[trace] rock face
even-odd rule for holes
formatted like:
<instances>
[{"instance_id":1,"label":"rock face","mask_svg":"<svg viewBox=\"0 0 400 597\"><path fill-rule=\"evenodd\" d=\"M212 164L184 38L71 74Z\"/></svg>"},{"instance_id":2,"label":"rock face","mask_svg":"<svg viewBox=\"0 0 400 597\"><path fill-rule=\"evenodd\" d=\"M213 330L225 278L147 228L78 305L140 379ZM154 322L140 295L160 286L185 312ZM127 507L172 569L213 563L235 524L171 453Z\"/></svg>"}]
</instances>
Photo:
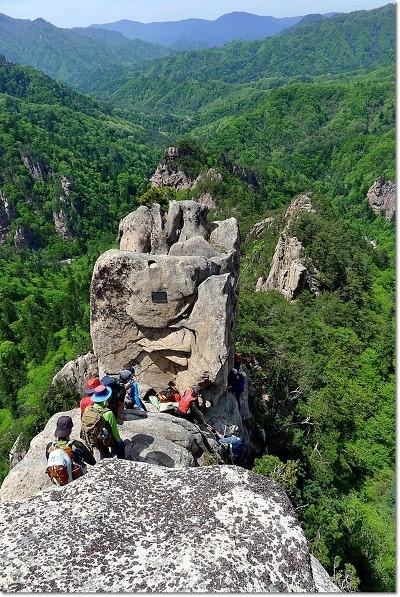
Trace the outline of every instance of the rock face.
<instances>
[{"instance_id":1,"label":"rock face","mask_svg":"<svg viewBox=\"0 0 400 597\"><path fill-rule=\"evenodd\" d=\"M56 231L62 238L66 239L74 237L73 223L69 214L69 210L74 210L70 197L70 192L71 183L66 177L62 177L60 182L61 186L61 190L58 202L58 207L53 212L53 220Z\"/></svg>"},{"instance_id":2,"label":"rock face","mask_svg":"<svg viewBox=\"0 0 400 597\"><path fill-rule=\"evenodd\" d=\"M4 243L11 226L12 222L16 215L14 207L10 203L2 191L0 191L0 245Z\"/></svg>"},{"instance_id":3,"label":"rock face","mask_svg":"<svg viewBox=\"0 0 400 597\"><path fill-rule=\"evenodd\" d=\"M194 201L171 202L167 214L162 214L160 206L141 207L123 220L119 230L120 250L109 250L99 258L94 269L91 290L91 332L94 351L99 360L100 375L104 372L113 373L133 365L143 394L150 389L165 390L168 381L174 380L181 392L201 382L205 382L204 399L215 407L219 399L227 400L231 405L226 425L235 424L242 428L242 422L234 397L225 391L228 372L233 360L233 334L235 318L239 269L239 234L236 219L208 223L207 208ZM206 418L212 415L212 409L208 409Z\"/></svg>"},{"instance_id":4,"label":"rock face","mask_svg":"<svg viewBox=\"0 0 400 597\"><path fill-rule=\"evenodd\" d=\"M52 385L65 382L71 387L75 389L77 393L82 394L87 380L90 377L98 377L98 361L94 354L90 353L85 354L87 355L83 355L74 360L67 363L54 377L52 381Z\"/></svg>"},{"instance_id":5,"label":"rock face","mask_svg":"<svg viewBox=\"0 0 400 597\"><path fill-rule=\"evenodd\" d=\"M311 564L313 576L317 592L328 593L335 592L340 593L341 591L332 581L329 576L327 572L320 563L315 557L311 555Z\"/></svg>"},{"instance_id":6,"label":"rock face","mask_svg":"<svg viewBox=\"0 0 400 597\"><path fill-rule=\"evenodd\" d=\"M163 161L158 166L150 181L153 187L170 187L176 190L186 190L191 188L194 183L194 181L187 176L177 164L177 160L181 157L179 149L176 147L168 147L165 153Z\"/></svg>"},{"instance_id":7,"label":"rock face","mask_svg":"<svg viewBox=\"0 0 400 597\"><path fill-rule=\"evenodd\" d=\"M2 559L0 586L3 592L296 592L314 592L316 587L307 544L289 500L278 484L236 467L209 467L172 470L147 464L113 460L104 461L92 468L86 476L63 488L57 488L20 502L3 503L0 514L1 529L0 544Z\"/></svg>"},{"instance_id":8,"label":"rock face","mask_svg":"<svg viewBox=\"0 0 400 597\"><path fill-rule=\"evenodd\" d=\"M237 224L234 219L209 224L206 219L207 209L193 201L171 202L168 213L164 219L157 204L151 208L141 207L121 222L119 234L121 249L106 252L97 262L93 274L91 294L91 331L94 348L101 371L115 372L134 363L139 363L138 378L144 386L163 388L170 379L176 379L181 391L207 377L212 383L220 383L221 372L228 364L235 315L239 237Z\"/></svg>"},{"instance_id":9,"label":"rock face","mask_svg":"<svg viewBox=\"0 0 400 597\"><path fill-rule=\"evenodd\" d=\"M23 444L21 435L19 435L13 445L9 453L10 469L14 468L25 456L27 452Z\"/></svg>"},{"instance_id":10,"label":"rock face","mask_svg":"<svg viewBox=\"0 0 400 597\"><path fill-rule=\"evenodd\" d=\"M396 204L396 184L392 181L386 181L380 178L372 185L367 194L367 200L370 207L375 213L384 215L386 219L391 220L395 218Z\"/></svg>"},{"instance_id":11,"label":"rock face","mask_svg":"<svg viewBox=\"0 0 400 597\"><path fill-rule=\"evenodd\" d=\"M196 426L185 420L165 414L157 413L132 413L126 415L128 420L119 426L120 435L125 441L126 456L129 460L148 463L171 468L182 468L195 466L204 454L210 450L209 446L204 443L208 441ZM44 430L33 439L28 452L13 467L0 488L0 501L13 501L27 498L54 487L45 473L46 468L45 449L47 444L54 439L57 418L62 415L68 415L72 417L74 425L71 438L79 440L81 419L79 408L74 410L54 415L48 422Z\"/></svg>"},{"instance_id":12,"label":"rock face","mask_svg":"<svg viewBox=\"0 0 400 597\"><path fill-rule=\"evenodd\" d=\"M307 288L315 295L319 294L319 290L316 276L318 272L314 266L310 265L306 268L305 261L305 253L304 248L300 241L295 237L290 236L289 232L290 226L293 221L301 211L311 212L315 211L312 206L310 194L298 196L291 204L285 215L285 227L277 243L268 277L266 279L262 277L258 280L256 287L256 291L266 291L271 289L275 289L282 293L287 300L291 301L295 299L301 291Z\"/></svg>"},{"instance_id":13,"label":"rock face","mask_svg":"<svg viewBox=\"0 0 400 597\"><path fill-rule=\"evenodd\" d=\"M169 147L166 151L163 159L157 168L150 180L153 187L159 188L168 187L175 189L176 191L193 189L197 184L209 181L222 181L223 178L220 172L214 168L210 168L205 172L200 173L196 178L191 178L184 172L178 162L182 156L182 150L176 147ZM211 193L207 192L202 192L197 196L193 200L210 209L216 208L216 202Z\"/></svg>"},{"instance_id":14,"label":"rock face","mask_svg":"<svg viewBox=\"0 0 400 597\"><path fill-rule=\"evenodd\" d=\"M252 228L249 233L246 239L247 240L253 239L254 238L258 238L269 228L270 228L274 220L273 216L268 218L266 218L261 221L256 223Z\"/></svg>"},{"instance_id":15,"label":"rock face","mask_svg":"<svg viewBox=\"0 0 400 597\"><path fill-rule=\"evenodd\" d=\"M43 182L47 177L49 173L48 167L40 160L35 159L31 155L27 153L23 153L21 157L24 164L28 170L32 178L36 181Z\"/></svg>"},{"instance_id":16,"label":"rock face","mask_svg":"<svg viewBox=\"0 0 400 597\"><path fill-rule=\"evenodd\" d=\"M34 249L38 248L40 244L39 239L36 233L27 225L21 223L16 229L13 239L14 244L15 248L20 250L27 249Z\"/></svg>"}]
</instances>

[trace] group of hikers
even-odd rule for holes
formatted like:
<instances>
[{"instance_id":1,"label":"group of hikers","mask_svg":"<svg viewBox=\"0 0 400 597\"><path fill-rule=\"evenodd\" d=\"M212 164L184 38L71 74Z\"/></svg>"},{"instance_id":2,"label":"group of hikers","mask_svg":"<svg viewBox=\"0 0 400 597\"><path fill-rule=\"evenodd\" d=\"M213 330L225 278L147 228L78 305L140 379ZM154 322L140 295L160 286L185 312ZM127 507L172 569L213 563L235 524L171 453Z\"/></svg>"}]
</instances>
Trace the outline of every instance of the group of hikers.
<instances>
[{"instance_id":1,"label":"group of hikers","mask_svg":"<svg viewBox=\"0 0 400 597\"><path fill-rule=\"evenodd\" d=\"M161 392L149 391L141 400L138 382L134 378L134 370L124 369L117 376L107 375L101 378L91 378L87 380L84 395L80 402L81 424L80 436L82 441L70 439L73 427L73 422L71 416L62 416L56 421L55 440L46 445L47 473L53 483L57 485L65 485L86 473L86 464L95 465L94 449L98 450L100 459L114 457L125 459L125 442L121 439L117 424L125 420L124 410L128 409L147 411L145 401L147 400L154 405L168 403L173 405L171 415L201 424L214 432L220 445L228 448L238 455L243 445L243 440L232 433L219 433L206 423L202 410L204 411L204 401L200 402L203 390L201 384L188 389L181 395L174 381L170 381L165 391ZM240 411L240 400L246 380L241 370L241 354L235 354L233 367L229 374L226 389L235 395Z\"/></svg>"}]
</instances>

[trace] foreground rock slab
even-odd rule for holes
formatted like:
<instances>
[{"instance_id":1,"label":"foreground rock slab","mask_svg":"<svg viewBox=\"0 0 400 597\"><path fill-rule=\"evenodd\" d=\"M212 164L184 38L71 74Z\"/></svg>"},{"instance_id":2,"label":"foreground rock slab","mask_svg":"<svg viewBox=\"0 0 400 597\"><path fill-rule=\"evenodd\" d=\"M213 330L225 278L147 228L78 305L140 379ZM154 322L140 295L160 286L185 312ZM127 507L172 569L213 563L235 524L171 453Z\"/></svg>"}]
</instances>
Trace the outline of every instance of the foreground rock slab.
<instances>
[{"instance_id":1,"label":"foreground rock slab","mask_svg":"<svg viewBox=\"0 0 400 597\"><path fill-rule=\"evenodd\" d=\"M277 483L236 467L209 467L178 470L112 459L98 464L84 477L63 488L58 488L21 502L4 503L0 512L2 567L0 574L0 590L10 592L312 592L316 590L307 543L287 496Z\"/></svg>"}]
</instances>

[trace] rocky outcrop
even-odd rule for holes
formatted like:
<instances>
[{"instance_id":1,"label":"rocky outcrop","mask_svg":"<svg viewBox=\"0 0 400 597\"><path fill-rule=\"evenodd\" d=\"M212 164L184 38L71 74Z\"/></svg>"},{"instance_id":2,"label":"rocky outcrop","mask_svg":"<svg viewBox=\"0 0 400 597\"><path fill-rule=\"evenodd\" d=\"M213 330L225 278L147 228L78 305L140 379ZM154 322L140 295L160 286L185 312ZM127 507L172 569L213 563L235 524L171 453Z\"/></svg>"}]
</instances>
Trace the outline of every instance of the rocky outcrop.
<instances>
[{"instance_id":1,"label":"rocky outcrop","mask_svg":"<svg viewBox=\"0 0 400 597\"><path fill-rule=\"evenodd\" d=\"M9 457L10 469L14 468L25 456L27 452L22 439L22 435L19 435L13 445L9 453Z\"/></svg>"},{"instance_id":2,"label":"rocky outcrop","mask_svg":"<svg viewBox=\"0 0 400 597\"><path fill-rule=\"evenodd\" d=\"M212 447L203 443L208 440L203 436L198 427L185 420L177 418L167 414L135 412L127 411L127 420L119 427L120 435L125 441L126 456L129 460L173 468L195 467L204 454L210 451ZM13 501L27 498L54 487L45 472L46 468L45 451L46 445L54 439L54 433L58 417L62 415L68 415L72 417L74 425L71 437L79 440L81 420L79 408L74 410L54 415L48 422L44 430L32 439L28 453L15 464L3 483L0 490L0 501Z\"/></svg>"},{"instance_id":3,"label":"rocky outcrop","mask_svg":"<svg viewBox=\"0 0 400 597\"><path fill-rule=\"evenodd\" d=\"M289 500L278 484L237 467L209 467L175 470L113 459L103 461L92 468L86 476L63 488L57 488L23 501L2 504L0 515L2 565L0 575L0 589L6 592L314 592L316 588L310 556L305 538Z\"/></svg>"},{"instance_id":4,"label":"rocky outcrop","mask_svg":"<svg viewBox=\"0 0 400 597\"><path fill-rule=\"evenodd\" d=\"M188 176L183 170L179 160L182 156L182 150L176 147L169 147L166 151L163 159L150 179L152 186L157 188L170 187L177 191L194 189L200 183L206 183L212 181L222 181L223 177L217 169L211 168L205 172L201 172L196 178ZM201 191L198 196L194 196L193 200L210 209L216 208L216 200L209 191Z\"/></svg>"},{"instance_id":5,"label":"rocky outcrop","mask_svg":"<svg viewBox=\"0 0 400 597\"><path fill-rule=\"evenodd\" d=\"M4 243L10 230L12 222L15 218L16 214L15 210L13 206L8 200L2 191L0 191L0 245Z\"/></svg>"},{"instance_id":6,"label":"rocky outcrop","mask_svg":"<svg viewBox=\"0 0 400 597\"><path fill-rule=\"evenodd\" d=\"M391 220L395 218L396 206L396 184L392 181L385 181L384 179L380 178L371 186L367 194L367 201L372 210L377 214L383 215L386 219Z\"/></svg>"},{"instance_id":7,"label":"rocky outcrop","mask_svg":"<svg viewBox=\"0 0 400 597\"><path fill-rule=\"evenodd\" d=\"M29 249L35 249L39 248L40 244L40 240L38 236L27 224L21 224L17 226L14 234L13 241L15 248L20 250Z\"/></svg>"},{"instance_id":8,"label":"rocky outcrop","mask_svg":"<svg viewBox=\"0 0 400 597\"><path fill-rule=\"evenodd\" d=\"M282 293L287 300L291 301L295 299L303 289L309 289L313 294L318 295L319 291L317 276L318 272L312 264L306 264L304 248L302 244L297 238L290 235L290 227L293 221L301 211L311 212L315 211L312 206L310 194L297 196L291 204L285 214L285 227L277 243L271 265L270 271L267 278L262 277L257 280L256 291L266 291L271 289L275 289Z\"/></svg>"},{"instance_id":9,"label":"rocky outcrop","mask_svg":"<svg viewBox=\"0 0 400 597\"><path fill-rule=\"evenodd\" d=\"M28 170L31 176L35 181L44 182L48 176L49 170L42 160L35 159L28 153L22 153L21 157L24 164Z\"/></svg>"},{"instance_id":10,"label":"rocky outcrop","mask_svg":"<svg viewBox=\"0 0 400 597\"><path fill-rule=\"evenodd\" d=\"M150 181L153 187L170 187L176 190L186 190L191 188L194 183L194 179L189 178L185 172L181 168L178 164L178 161L181 156L179 148L175 147L169 147L165 152L163 160L158 166Z\"/></svg>"},{"instance_id":11,"label":"rocky outcrop","mask_svg":"<svg viewBox=\"0 0 400 597\"><path fill-rule=\"evenodd\" d=\"M233 395L226 396L226 380L233 356L233 340L239 268L239 234L236 219L208 223L206 208L193 201L171 202L167 215L161 213L160 206L141 207L121 222L119 233L121 251L110 250L99 258L94 269L91 290L91 332L94 351L99 360L100 374L104 371L114 372L136 364L136 374L143 393L151 388L164 390L169 380L175 380L181 392L198 383L205 382L205 400L215 406L220 398L232 403L233 418L225 423L243 425Z\"/></svg>"},{"instance_id":12,"label":"rocky outcrop","mask_svg":"<svg viewBox=\"0 0 400 597\"><path fill-rule=\"evenodd\" d=\"M255 239L261 237L264 232L271 227L272 223L274 222L274 218L272 217L268 217L270 218L266 218L261 221L256 223L252 228L249 233L245 240L248 240Z\"/></svg>"},{"instance_id":13,"label":"rocky outcrop","mask_svg":"<svg viewBox=\"0 0 400 597\"><path fill-rule=\"evenodd\" d=\"M75 211L74 207L70 198L71 186L71 182L66 177L62 177L60 182L61 186L61 190L57 207L53 212L53 219L56 232L64 239L74 238L74 231L73 222L71 218L71 212Z\"/></svg>"},{"instance_id":14,"label":"rocky outcrop","mask_svg":"<svg viewBox=\"0 0 400 597\"><path fill-rule=\"evenodd\" d=\"M97 357L91 353L87 353L87 354L80 356L76 359L67 363L53 378L52 385L56 385L59 383L65 383L77 391L77 393L82 394L88 378L93 377L97 377L98 373L98 364Z\"/></svg>"}]
</instances>

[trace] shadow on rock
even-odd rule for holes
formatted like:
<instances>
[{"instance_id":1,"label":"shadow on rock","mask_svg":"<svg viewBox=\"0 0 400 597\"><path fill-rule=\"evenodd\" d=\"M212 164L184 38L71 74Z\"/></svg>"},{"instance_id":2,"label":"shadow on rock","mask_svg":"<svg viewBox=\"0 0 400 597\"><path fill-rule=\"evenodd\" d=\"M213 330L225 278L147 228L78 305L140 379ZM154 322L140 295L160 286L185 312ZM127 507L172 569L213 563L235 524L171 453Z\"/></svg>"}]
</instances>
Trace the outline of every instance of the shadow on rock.
<instances>
[{"instance_id":1,"label":"shadow on rock","mask_svg":"<svg viewBox=\"0 0 400 597\"><path fill-rule=\"evenodd\" d=\"M172 468L175 466L175 460L160 450L148 451L149 447L155 442L154 437L144 434L137 434L130 440L125 440L125 455L127 460L139 462L144 462ZM146 454L142 455L143 451Z\"/></svg>"}]
</instances>

